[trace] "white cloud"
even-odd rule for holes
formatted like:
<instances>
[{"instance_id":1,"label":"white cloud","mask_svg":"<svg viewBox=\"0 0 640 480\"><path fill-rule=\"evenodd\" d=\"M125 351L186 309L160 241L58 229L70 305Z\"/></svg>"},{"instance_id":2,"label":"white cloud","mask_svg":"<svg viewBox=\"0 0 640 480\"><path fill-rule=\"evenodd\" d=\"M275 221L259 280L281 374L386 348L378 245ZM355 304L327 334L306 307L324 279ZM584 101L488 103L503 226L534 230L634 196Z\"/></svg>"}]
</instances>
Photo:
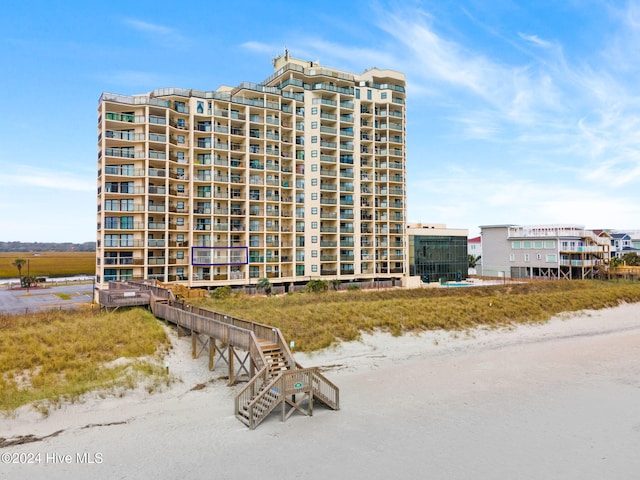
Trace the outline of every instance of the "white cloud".
<instances>
[{"instance_id":1,"label":"white cloud","mask_svg":"<svg viewBox=\"0 0 640 480\"><path fill-rule=\"evenodd\" d=\"M87 177L78 175L74 173L22 167L18 167L17 171L13 173L9 172L3 174L0 178L0 186L12 189L20 189L26 187L36 187L57 190L87 192L95 192L95 177Z\"/></svg>"},{"instance_id":2,"label":"white cloud","mask_svg":"<svg viewBox=\"0 0 640 480\"><path fill-rule=\"evenodd\" d=\"M124 18L123 23L135 30L144 34L150 39L160 43L167 48L182 47L186 46L190 43L188 39L178 31L174 29L161 24L148 22L147 21L131 18Z\"/></svg>"},{"instance_id":3,"label":"white cloud","mask_svg":"<svg viewBox=\"0 0 640 480\"><path fill-rule=\"evenodd\" d=\"M529 43L539 47L542 47L547 48L552 46L552 43L541 39L536 35L529 35L522 33L518 32L518 36Z\"/></svg>"},{"instance_id":4,"label":"white cloud","mask_svg":"<svg viewBox=\"0 0 640 480\"><path fill-rule=\"evenodd\" d=\"M574 187L557 179L527 179L518 177L516 173L493 171L489 172L473 171L448 170L436 178L408 180L408 216L410 222L432 222L445 223L456 228L473 228L485 224L534 224L579 223L592 228L628 225L640 216L640 204L628 201L628 193L604 188L600 190L588 190L580 186ZM422 202L416 201L420 198L428 200Z\"/></svg>"},{"instance_id":5,"label":"white cloud","mask_svg":"<svg viewBox=\"0 0 640 480\"><path fill-rule=\"evenodd\" d=\"M273 55L276 51L283 51L283 48L277 48L272 45L261 42L253 41L249 41L241 44L240 43L240 47L253 52Z\"/></svg>"},{"instance_id":6,"label":"white cloud","mask_svg":"<svg viewBox=\"0 0 640 480\"><path fill-rule=\"evenodd\" d=\"M123 21L125 24L137 30L155 35L168 36L172 36L177 35L175 31L169 27L140 20L131 18L125 18Z\"/></svg>"}]
</instances>

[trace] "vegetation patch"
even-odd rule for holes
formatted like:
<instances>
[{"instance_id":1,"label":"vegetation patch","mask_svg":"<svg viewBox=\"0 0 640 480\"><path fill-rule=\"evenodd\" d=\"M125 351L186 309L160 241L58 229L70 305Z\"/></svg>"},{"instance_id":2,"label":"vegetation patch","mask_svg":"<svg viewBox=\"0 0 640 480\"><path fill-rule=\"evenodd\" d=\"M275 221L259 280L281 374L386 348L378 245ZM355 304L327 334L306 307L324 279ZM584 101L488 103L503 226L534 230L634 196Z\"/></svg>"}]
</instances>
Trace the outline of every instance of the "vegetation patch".
<instances>
[{"instance_id":1,"label":"vegetation patch","mask_svg":"<svg viewBox=\"0 0 640 480\"><path fill-rule=\"evenodd\" d=\"M134 309L119 312L87 311L80 312L53 310L17 316L0 315L0 410L12 410L27 404L32 404L45 415L52 406L64 401L75 401L89 391L100 391L106 394L114 394L143 385L150 392L168 384L172 379L167 373L160 360L171 344L162 325L148 310Z\"/></svg>"},{"instance_id":2,"label":"vegetation patch","mask_svg":"<svg viewBox=\"0 0 640 480\"><path fill-rule=\"evenodd\" d=\"M207 299L194 302L203 307L245 319L280 327L286 339L295 341L296 350L311 351L327 347L339 341L359 340L361 331L383 330L398 335L407 332L441 329L452 330L465 330L480 326L497 327L522 323L543 322L560 313L611 307L626 302L640 302L640 282L586 281L546 281L486 287L371 290L351 290L340 292L328 290L316 282L305 292L274 297L250 296L239 293L226 298Z\"/></svg>"},{"instance_id":3,"label":"vegetation patch","mask_svg":"<svg viewBox=\"0 0 640 480\"><path fill-rule=\"evenodd\" d=\"M95 263L96 261L95 252L52 252L30 253L0 252L0 278L16 278L20 275L29 275L35 278L44 277L58 277L82 275L95 275ZM14 264L17 260L23 260L20 271Z\"/></svg>"}]
</instances>

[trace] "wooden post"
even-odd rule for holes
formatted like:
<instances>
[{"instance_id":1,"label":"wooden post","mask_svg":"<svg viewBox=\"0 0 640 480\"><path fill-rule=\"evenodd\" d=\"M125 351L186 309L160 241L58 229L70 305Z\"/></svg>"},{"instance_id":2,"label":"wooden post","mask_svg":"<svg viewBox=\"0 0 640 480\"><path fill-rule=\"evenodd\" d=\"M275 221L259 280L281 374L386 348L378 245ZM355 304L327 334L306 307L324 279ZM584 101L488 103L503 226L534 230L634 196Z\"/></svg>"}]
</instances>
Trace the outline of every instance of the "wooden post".
<instances>
[{"instance_id":1,"label":"wooden post","mask_svg":"<svg viewBox=\"0 0 640 480\"><path fill-rule=\"evenodd\" d=\"M215 341L216 341L214 337L209 337L209 370L212 371L215 369Z\"/></svg>"},{"instance_id":2,"label":"wooden post","mask_svg":"<svg viewBox=\"0 0 640 480\"><path fill-rule=\"evenodd\" d=\"M234 360L234 347L230 344L229 343L227 350L228 355L229 377L229 386L234 385L235 381Z\"/></svg>"},{"instance_id":3,"label":"wooden post","mask_svg":"<svg viewBox=\"0 0 640 480\"><path fill-rule=\"evenodd\" d=\"M279 393L281 397L282 409L282 422L286 422L286 397L284 389L284 380L282 376L281 375L280 381L278 384L280 389Z\"/></svg>"},{"instance_id":4,"label":"wooden post","mask_svg":"<svg viewBox=\"0 0 640 480\"><path fill-rule=\"evenodd\" d=\"M192 357L193 359L197 358L197 335L192 329L191 333L192 343Z\"/></svg>"}]
</instances>

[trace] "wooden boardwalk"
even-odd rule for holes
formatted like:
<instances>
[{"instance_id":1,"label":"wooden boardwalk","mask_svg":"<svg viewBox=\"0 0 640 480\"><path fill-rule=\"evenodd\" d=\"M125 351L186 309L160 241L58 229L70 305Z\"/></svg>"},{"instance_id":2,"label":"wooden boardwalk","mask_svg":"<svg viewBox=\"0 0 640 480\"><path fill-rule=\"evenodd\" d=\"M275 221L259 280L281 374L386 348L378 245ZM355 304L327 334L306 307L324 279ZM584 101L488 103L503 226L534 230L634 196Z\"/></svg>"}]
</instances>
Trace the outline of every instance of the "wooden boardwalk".
<instances>
[{"instance_id":1,"label":"wooden boardwalk","mask_svg":"<svg viewBox=\"0 0 640 480\"><path fill-rule=\"evenodd\" d=\"M339 410L339 388L322 375L317 367L305 369L295 362L288 345L279 329L272 326L241 319L177 301L170 290L160 287L150 282L111 282L108 289L99 292L99 304L106 308L117 308L123 306L148 305L155 316L176 325L179 335L190 334L192 338L192 354L195 359L204 351L208 351L210 371L215 368L216 359L227 364L229 375L229 386L242 379L248 380L235 397L234 410L236 417L252 430L276 409L280 411L282 422L297 411L312 416L314 401L318 401L334 410Z\"/></svg>"}]
</instances>

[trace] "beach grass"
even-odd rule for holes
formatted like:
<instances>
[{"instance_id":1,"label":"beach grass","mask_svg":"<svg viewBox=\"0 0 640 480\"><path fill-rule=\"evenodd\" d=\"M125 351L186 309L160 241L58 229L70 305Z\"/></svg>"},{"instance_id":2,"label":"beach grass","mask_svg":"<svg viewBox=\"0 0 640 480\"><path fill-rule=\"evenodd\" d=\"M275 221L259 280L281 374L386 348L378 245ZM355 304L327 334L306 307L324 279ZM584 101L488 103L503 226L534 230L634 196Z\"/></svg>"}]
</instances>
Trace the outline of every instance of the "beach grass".
<instances>
[{"instance_id":1,"label":"beach grass","mask_svg":"<svg viewBox=\"0 0 640 480\"><path fill-rule=\"evenodd\" d=\"M611 281L586 281L535 282L485 287L330 291L269 296L235 293L211 297L191 302L222 313L279 327L288 341L295 341L295 351L314 351L345 341L358 340L361 332L386 331L394 335L440 329L460 331L483 326L491 328L526 323L543 322L560 313L611 307L624 303L640 303L640 282ZM161 358L169 347L169 341L162 323L146 310L136 308L117 312L52 310L17 316L0 314L0 411L10 411L27 404L33 404L44 413L64 401L74 401L92 390L111 396L142 385L151 392L173 381L162 366Z\"/></svg>"},{"instance_id":2,"label":"beach grass","mask_svg":"<svg viewBox=\"0 0 640 480\"><path fill-rule=\"evenodd\" d=\"M11 252L0 252L0 278L18 278L18 269L11 264L17 259L23 259L29 261L28 269L31 276L38 277L50 277L50 278L81 275L95 275L95 265L96 259L95 252L49 252L33 253ZM22 267L22 275L27 275L27 264Z\"/></svg>"},{"instance_id":3,"label":"beach grass","mask_svg":"<svg viewBox=\"0 0 640 480\"><path fill-rule=\"evenodd\" d=\"M296 350L311 351L327 347L340 341L359 340L360 332L385 331L398 335L408 332L442 329L451 330L464 330L480 326L497 327L522 323L543 322L560 313L611 307L627 302L640 302L640 282L575 280L571 281L543 281L495 286L459 288L400 289L305 293L295 293L279 296L250 296L240 293L224 298L210 298L192 302L204 307L245 319L280 327L287 341L295 341Z\"/></svg>"},{"instance_id":4,"label":"beach grass","mask_svg":"<svg viewBox=\"0 0 640 480\"><path fill-rule=\"evenodd\" d=\"M63 401L74 401L90 391L117 393L143 385L150 391L172 380L162 366L161 357L170 345L163 325L150 313L142 308L116 312L92 311L67 311L53 310L23 315L0 315L0 410L9 411L32 402L45 413L50 408Z\"/></svg>"}]
</instances>

